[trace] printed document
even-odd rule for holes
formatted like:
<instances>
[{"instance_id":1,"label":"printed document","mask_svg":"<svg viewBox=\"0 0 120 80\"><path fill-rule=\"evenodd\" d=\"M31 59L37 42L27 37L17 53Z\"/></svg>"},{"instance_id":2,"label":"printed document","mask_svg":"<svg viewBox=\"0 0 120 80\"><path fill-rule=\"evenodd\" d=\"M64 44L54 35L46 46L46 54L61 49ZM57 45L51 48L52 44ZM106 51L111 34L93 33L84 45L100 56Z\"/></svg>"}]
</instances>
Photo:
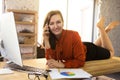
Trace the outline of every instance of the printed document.
<instances>
[{"instance_id":1,"label":"printed document","mask_svg":"<svg viewBox=\"0 0 120 80\"><path fill-rule=\"evenodd\" d=\"M91 78L92 76L92 75L82 69L78 68L80 69L61 69L53 68L55 69L51 69L50 68L51 72L49 72L51 79L56 79L69 78L69 79L72 78L77 78L75 79L79 78L77 79L87 78Z\"/></svg>"}]
</instances>

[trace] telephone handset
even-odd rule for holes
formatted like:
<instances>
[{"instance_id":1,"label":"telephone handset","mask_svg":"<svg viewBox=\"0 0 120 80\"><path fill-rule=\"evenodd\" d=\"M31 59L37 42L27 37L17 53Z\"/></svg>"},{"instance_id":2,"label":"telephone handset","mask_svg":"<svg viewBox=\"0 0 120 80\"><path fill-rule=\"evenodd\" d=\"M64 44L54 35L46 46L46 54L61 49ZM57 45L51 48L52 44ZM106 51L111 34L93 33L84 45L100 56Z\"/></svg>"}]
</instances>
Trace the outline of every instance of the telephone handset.
<instances>
[{"instance_id":1,"label":"telephone handset","mask_svg":"<svg viewBox=\"0 0 120 80\"><path fill-rule=\"evenodd\" d=\"M47 27L49 28L45 30L45 32L49 31L50 33L50 29L48 24L45 24L46 28Z\"/></svg>"},{"instance_id":2,"label":"telephone handset","mask_svg":"<svg viewBox=\"0 0 120 80\"><path fill-rule=\"evenodd\" d=\"M48 29L45 30L46 35L49 36L49 41L52 49L55 49L56 45L55 41L56 43L56 39L55 36L50 30L50 28L48 24L44 25L49 27L48 28ZM48 31L49 31L49 32L48 33Z\"/></svg>"}]
</instances>

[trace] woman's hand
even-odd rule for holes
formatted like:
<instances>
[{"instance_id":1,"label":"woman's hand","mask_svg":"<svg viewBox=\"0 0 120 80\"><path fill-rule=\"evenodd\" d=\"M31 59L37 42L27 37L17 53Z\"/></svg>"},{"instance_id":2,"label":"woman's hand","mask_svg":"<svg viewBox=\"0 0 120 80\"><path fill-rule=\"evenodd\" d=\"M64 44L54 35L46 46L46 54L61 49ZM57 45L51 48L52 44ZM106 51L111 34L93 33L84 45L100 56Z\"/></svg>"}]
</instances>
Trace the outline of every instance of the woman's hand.
<instances>
[{"instance_id":1,"label":"woman's hand","mask_svg":"<svg viewBox=\"0 0 120 80\"><path fill-rule=\"evenodd\" d=\"M49 38L49 34L50 34L48 25L45 25L44 29L43 27L43 38L45 49L49 49L50 47Z\"/></svg>"},{"instance_id":2,"label":"woman's hand","mask_svg":"<svg viewBox=\"0 0 120 80\"><path fill-rule=\"evenodd\" d=\"M43 36L44 40L49 40L49 34L50 34L48 25L46 24L43 29Z\"/></svg>"},{"instance_id":3,"label":"woman's hand","mask_svg":"<svg viewBox=\"0 0 120 80\"><path fill-rule=\"evenodd\" d=\"M48 60L47 61L47 65L51 68L64 68L65 66L60 60L58 61L59 60L50 59Z\"/></svg>"}]
</instances>

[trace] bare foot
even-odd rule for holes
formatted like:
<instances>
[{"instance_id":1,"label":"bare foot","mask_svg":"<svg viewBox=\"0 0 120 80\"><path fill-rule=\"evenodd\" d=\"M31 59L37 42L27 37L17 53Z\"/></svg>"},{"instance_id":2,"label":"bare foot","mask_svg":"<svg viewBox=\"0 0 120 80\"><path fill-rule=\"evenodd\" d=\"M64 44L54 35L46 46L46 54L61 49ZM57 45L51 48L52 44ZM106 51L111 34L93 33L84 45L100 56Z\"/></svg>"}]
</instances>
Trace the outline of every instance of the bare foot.
<instances>
[{"instance_id":1,"label":"bare foot","mask_svg":"<svg viewBox=\"0 0 120 80\"><path fill-rule=\"evenodd\" d=\"M97 24L97 27L100 28L104 28L104 25L105 21L104 17L101 17Z\"/></svg>"},{"instance_id":2,"label":"bare foot","mask_svg":"<svg viewBox=\"0 0 120 80\"><path fill-rule=\"evenodd\" d=\"M120 21L114 21L110 23L105 29L106 32L108 32L117 26L120 25Z\"/></svg>"}]
</instances>

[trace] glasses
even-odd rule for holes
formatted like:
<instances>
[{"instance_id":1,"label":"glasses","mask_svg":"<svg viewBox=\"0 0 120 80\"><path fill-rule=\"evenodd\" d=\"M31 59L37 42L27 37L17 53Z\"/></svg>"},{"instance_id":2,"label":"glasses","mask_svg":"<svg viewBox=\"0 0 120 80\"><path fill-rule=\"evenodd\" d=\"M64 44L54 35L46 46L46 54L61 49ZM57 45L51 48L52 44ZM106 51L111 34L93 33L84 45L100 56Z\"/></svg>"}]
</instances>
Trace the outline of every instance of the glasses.
<instances>
[{"instance_id":1,"label":"glasses","mask_svg":"<svg viewBox=\"0 0 120 80\"><path fill-rule=\"evenodd\" d=\"M28 73L28 79L31 80L40 80L40 78L42 75L45 79L46 77L46 80L47 80L48 75L39 73L37 72L30 72L32 73Z\"/></svg>"},{"instance_id":2,"label":"glasses","mask_svg":"<svg viewBox=\"0 0 120 80\"><path fill-rule=\"evenodd\" d=\"M28 73L28 79L31 80L40 80L40 77L39 77L41 74L32 73Z\"/></svg>"},{"instance_id":3,"label":"glasses","mask_svg":"<svg viewBox=\"0 0 120 80\"><path fill-rule=\"evenodd\" d=\"M46 70L46 71L42 73L38 72L29 72L28 75L28 79L31 80L40 80L40 77L43 77L47 80L48 74L49 71L50 73L50 70Z\"/></svg>"}]
</instances>

